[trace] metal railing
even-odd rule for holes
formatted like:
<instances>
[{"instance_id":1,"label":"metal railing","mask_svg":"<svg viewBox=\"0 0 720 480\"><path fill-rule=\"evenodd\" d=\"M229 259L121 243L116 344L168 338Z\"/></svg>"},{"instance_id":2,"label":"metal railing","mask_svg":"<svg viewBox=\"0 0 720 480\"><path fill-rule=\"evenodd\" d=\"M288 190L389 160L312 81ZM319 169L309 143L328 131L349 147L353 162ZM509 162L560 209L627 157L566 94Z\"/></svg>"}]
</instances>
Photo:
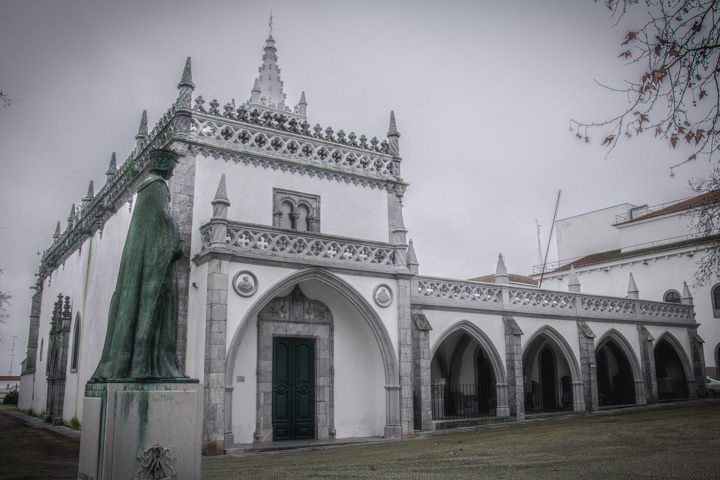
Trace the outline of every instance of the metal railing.
<instances>
[{"instance_id":1,"label":"metal railing","mask_svg":"<svg viewBox=\"0 0 720 480\"><path fill-rule=\"evenodd\" d=\"M572 384L568 381L552 383L539 383L534 381L525 385L525 412L529 414L550 413L566 411L572 411L573 407L573 401Z\"/></svg>"},{"instance_id":2,"label":"metal railing","mask_svg":"<svg viewBox=\"0 0 720 480\"><path fill-rule=\"evenodd\" d=\"M496 392L495 384L436 384L431 386L432 412L432 420L443 420L472 418L496 415Z\"/></svg>"},{"instance_id":3,"label":"metal railing","mask_svg":"<svg viewBox=\"0 0 720 480\"><path fill-rule=\"evenodd\" d=\"M657 379L658 397L658 401L666 401L682 399L687 399L688 397L687 383L685 380L671 379Z\"/></svg>"}]
</instances>

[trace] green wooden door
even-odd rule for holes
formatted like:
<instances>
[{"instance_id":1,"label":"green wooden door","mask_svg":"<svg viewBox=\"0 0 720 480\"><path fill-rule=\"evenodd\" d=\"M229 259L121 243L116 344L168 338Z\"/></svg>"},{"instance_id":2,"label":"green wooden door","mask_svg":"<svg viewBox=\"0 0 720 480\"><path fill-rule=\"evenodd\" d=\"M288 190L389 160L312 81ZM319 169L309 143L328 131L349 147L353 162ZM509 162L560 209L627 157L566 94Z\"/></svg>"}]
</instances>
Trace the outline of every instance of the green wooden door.
<instances>
[{"instance_id":1,"label":"green wooden door","mask_svg":"<svg viewBox=\"0 0 720 480\"><path fill-rule=\"evenodd\" d=\"M273 389L272 406L273 440L314 439L314 375L315 354L314 339L289 337L275 337L273 341Z\"/></svg>"}]
</instances>

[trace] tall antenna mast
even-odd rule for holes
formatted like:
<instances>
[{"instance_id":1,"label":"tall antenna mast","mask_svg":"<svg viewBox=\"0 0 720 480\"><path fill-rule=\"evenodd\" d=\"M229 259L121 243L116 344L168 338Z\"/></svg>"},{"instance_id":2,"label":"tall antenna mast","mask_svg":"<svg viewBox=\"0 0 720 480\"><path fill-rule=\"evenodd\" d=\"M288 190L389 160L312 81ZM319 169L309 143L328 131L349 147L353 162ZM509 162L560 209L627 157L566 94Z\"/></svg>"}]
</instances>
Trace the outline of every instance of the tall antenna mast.
<instances>
[{"instance_id":1,"label":"tall antenna mast","mask_svg":"<svg viewBox=\"0 0 720 480\"><path fill-rule=\"evenodd\" d=\"M537 228L538 246L538 257L537 264L535 265L539 265L543 263L542 249L541 240L541 232L540 228L541 226L538 221L537 219L535 220Z\"/></svg>"},{"instance_id":2,"label":"tall antenna mast","mask_svg":"<svg viewBox=\"0 0 720 480\"><path fill-rule=\"evenodd\" d=\"M561 190L559 190L552 224L547 246L540 279L539 281L538 288L541 288L544 275L547 263L547 258L549 251L549 249L556 219L561 194Z\"/></svg>"},{"instance_id":3,"label":"tall antenna mast","mask_svg":"<svg viewBox=\"0 0 720 480\"><path fill-rule=\"evenodd\" d=\"M15 340L18 336L16 335L11 337L13 338L13 343L11 355L11 361L9 375L12 375L12 370L14 358L16 355L14 354L15 344Z\"/></svg>"}]
</instances>

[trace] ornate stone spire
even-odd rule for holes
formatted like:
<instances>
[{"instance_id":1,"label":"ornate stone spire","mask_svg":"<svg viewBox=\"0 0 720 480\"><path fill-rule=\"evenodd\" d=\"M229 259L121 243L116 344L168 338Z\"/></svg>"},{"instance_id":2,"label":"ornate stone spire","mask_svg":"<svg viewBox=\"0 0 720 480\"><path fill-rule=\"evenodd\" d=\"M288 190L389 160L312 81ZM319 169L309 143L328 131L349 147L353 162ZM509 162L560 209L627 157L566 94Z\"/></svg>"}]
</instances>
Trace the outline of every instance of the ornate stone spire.
<instances>
[{"instance_id":1,"label":"ornate stone spire","mask_svg":"<svg viewBox=\"0 0 720 480\"><path fill-rule=\"evenodd\" d=\"M86 195L83 200L92 200L94 197L94 184L92 180L91 180L89 184L88 190Z\"/></svg>"},{"instance_id":2,"label":"ornate stone spire","mask_svg":"<svg viewBox=\"0 0 720 480\"><path fill-rule=\"evenodd\" d=\"M75 204L72 204L70 211L70 213L67 219L67 228L70 229L73 227L74 221L75 220L76 208Z\"/></svg>"},{"instance_id":3,"label":"ornate stone spire","mask_svg":"<svg viewBox=\"0 0 720 480\"><path fill-rule=\"evenodd\" d=\"M574 293L581 293L581 284L575 271L574 266L571 265L571 267L568 279L568 288L569 292Z\"/></svg>"},{"instance_id":4,"label":"ornate stone spire","mask_svg":"<svg viewBox=\"0 0 720 480\"><path fill-rule=\"evenodd\" d=\"M142 114L141 121L139 127L138 132L135 137L136 141L136 145L134 155L139 154L147 139L148 133L147 116L147 112L145 109Z\"/></svg>"},{"instance_id":5,"label":"ornate stone spire","mask_svg":"<svg viewBox=\"0 0 720 480\"><path fill-rule=\"evenodd\" d=\"M225 174L222 174L215 196L211 203L213 207L213 213L211 233L211 247L225 247L227 238L228 208L230 204L227 194Z\"/></svg>"},{"instance_id":6,"label":"ornate stone spire","mask_svg":"<svg viewBox=\"0 0 720 480\"><path fill-rule=\"evenodd\" d=\"M61 230L60 221L58 221L57 224L55 232L53 236L53 239L56 240L60 237L61 233Z\"/></svg>"},{"instance_id":7,"label":"ornate stone spire","mask_svg":"<svg viewBox=\"0 0 720 480\"><path fill-rule=\"evenodd\" d=\"M179 91L177 104L178 108L185 108L190 109L191 107L192 91L194 90L195 86L192 80L191 57L187 57L181 79L177 87Z\"/></svg>"},{"instance_id":8,"label":"ornate stone spire","mask_svg":"<svg viewBox=\"0 0 720 480\"><path fill-rule=\"evenodd\" d=\"M412 273L417 274L419 270L419 265L418 261L412 240L409 240L406 263L409 269Z\"/></svg>"},{"instance_id":9,"label":"ornate stone spire","mask_svg":"<svg viewBox=\"0 0 720 480\"><path fill-rule=\"evenodd\" d=\"M148 135L147 112L146 110L143 110L139 127L138 132L135 137L136 139L141 138L145 139Z\"/></svg>"},{"instance_id":10,"label":"ornate stone spire","mask_svg":"<svg viewBox=\"0 0 720 480\"><path fill-rule=\"evenodd\" d=\"M230 203L227 195L226 180L225 174L222 174L218 186L215 197L211 203L214 206L219 204L223 204L229 207ZM213 216L224 216L222 215L218 215L214 213Z\"/></svg>"},{"instance_id":11,"label":"ornate stone spire","mask_svg":"<svg viewBox=\"0 0 720 480\"><path fill-rule=\"evenodd\" d=\"M295 108L295 113L306 117L307 103L305 98L305 94L304 90L301 94L301 96L300 100L298 104Z\"/></svg>"},{"instance_id":12,"label":"ornate stone spire","mask_svg":"<svg viewBox=\"0 0 720 480\"><path fill-rule=\"evenodd\" d=\"M399 140L400 134L397 129L396 122L394 115L394 111L391 111L390 119L389 128L387 135L389 142L389 153L393 155L399 155Z\"/></svg>"},{"instance_id":13,"label":"ornate stone spire","mask_svg":"<svg viewBox=\"0 0 720 480\"><path fill-rule=\"evenodd\" d=\"M691 305L695 304L694 303L693 297L686 281L684 281L683 284L683 290L681 303Z\"/></svg>"},{"instance_id":14,"label":"ornate stone spire","mask_svg":"<svg viewBox=\"0 0 720 480\"><path fill-rule=\"evenodd\" d=\"M630 273L629 276L629 281L627 293L627 298L635 299L639 299L639 290L637 286L632 273Z\"/></svg>"},{"instance_id":15,"label":"ornate stone spire","mask_svg":"<svg viewBox=\"0 0 720 480\"><path fill-rule=\"evenodd\" d=\"M499 254L498 259L496 270L494 277L495 284L509 284L509 276L503 259L502 254Z\"/></svg>"},{"instance_id":16,"label":"ornate stone spire","mask_svg":"<svg viewBox=\"0 0 720 480\"><path fill-rule=\"evenodd\" d=\"M115 175L117 170L116 159L116 154L114 151L111 156L111 158L108 169L106 172L107 179L109 180Z\"/></svg>"},{"instance_id":17,"label":"ornate stone spire","mask_svg":"<svg viewBox=\"0 0 720 480\"><path fill-rule=\"evenodd\" d=\"M256 83L253 89L259 88L259 103L263 106L272 108L281 111L285 111L285 102L286 96L282 89L284 85L280 77L280 69L277 64L277 49L272 35L268 35L262 58L263 62L259 69L259 75Z\"/></svg>"}]
</instances>

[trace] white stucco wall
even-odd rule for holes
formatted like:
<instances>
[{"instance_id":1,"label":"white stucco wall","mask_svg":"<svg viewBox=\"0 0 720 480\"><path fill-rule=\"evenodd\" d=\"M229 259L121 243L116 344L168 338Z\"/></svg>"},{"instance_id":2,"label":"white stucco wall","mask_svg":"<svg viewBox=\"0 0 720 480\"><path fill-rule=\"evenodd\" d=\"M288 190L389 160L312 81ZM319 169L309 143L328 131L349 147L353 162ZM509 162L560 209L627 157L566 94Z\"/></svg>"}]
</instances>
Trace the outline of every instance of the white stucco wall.
<instances>
[{"instance_id":1,"label":"white stucco wall","mask_svg":"<svg viewBox=\"0 0 720 480\"><path fill-rule=\"evenodd\" d=\"M640 300L663 301L665 293L672 289L683 295L683 281L687 281L693 297L696 320L700 325L698 333L705 340L704 353L706 367L717 369L715 352L720 345L720 319L713 317L711 293L713 284L698 288L692 287L697 267L696 263L705 253L705 247L701 246L630 258L622 262L615 262L576 269L576 273L581 284L582 293L588 294L614 296L622 298L626 297L630 273L632 273L639 291ZM548 274L543 281L543 288L567 292L568 273L561 274Z\"/></svg>"},{"instance_id":2,"label":"white stucco wall","mask_svg":"<svg viewBox=\"0 0 720 480\"><path fill-rule=\"evenodd\" d=\"M619 233L620 243L620 248L624 251L631 251L636 246L643 246L647 247L660 244L665 240L676 242L682 240L682 238L678 238L692 233L691 228L692 216L686 211L644 219L642 218L632 222L618 225L617 229ZM598 252L603 250L595 250ZM647 244L656 242L650 245Z\"/></svg>"},{"instance_id":3,"label":"white stucco wall","mask_svg":"<svg viewBox=\"0 0 720 480\"><path fill-rule=\"evenodd\" d=\"M558 253L558 257L560 261L579 257L594 253L620 248L620 239L619 232L612 225L616 223L616 216L627 214L634 205L623 204L556 221L555 225Z\"/></svg>"},{"instance_id":4,"label":"white stucco wall","mask_svg":"<svg viewBox=\"0 0 720 480\"><path fill-rule=\"evenodd\" d=\"M107 326L107 316L110 302L115 286L121 255L131 216L128 205L124 204L104 225L102 237L97 231L94 236L84 241L81 248L70 255L44 282L42 307L40 318L39 341L44 344L42 358L37 363L32 409L36 414L45 410L47 389L46 374L50 324L52 317L53 305L59 293L71 298L72 316L70 328L70 337L63 412L63 421L69 421L73 416L82 419L82 402L85 384L93 373L98 364L104 343ZM70 365L74 343L75 323L80 320L80 335L79 358L77 371L71 371Z\"/></svg>"},{"instance_id":5,"label":"white stucco wall","mask_svg":"<svg viewBox=\"0 0 720 480\"><path fill-rule=\"evenodd\" d=\"M263 168L259 166L209 158L199 155L196 158L193 232L197 231L201 224L207 223L212 216L211 202L215 195L222 174L226 175L227 194L231 204L227 216L232 220L271 226L273 222L273 187L320 196L320 233L384 242L389 241L387 193L384 189L377 189L320 178ZM193 252L199 251L199 239L193 239Z\"/></svg>"},{"instance_id":6,"label":"white stucco wall","mask_svg":"<svg viewBox=\"0 0 720 480\"><path fill-rule=\"evenodd\" d=\"M300 283L305 296L322 302L329 307L333 315L334 329L334 392L335 426L337 438L360 436L380 436L384 434L385 420L385 375L378 343L367 321L344 297L327 285L316 280L310 280ZM294 269L232 262L229 266L227 341L228 349L240 330L245 330L236 356L233 377L233 401L232 420L235 443L252 442L256 424L257 360L257 317L247 318L247 312L255 306L262 307L265 303L263 296L269 289L298 271ZM379 283L388 284L397 296L397 287L394 281L362 276L344 275L340 277L351 285L373 307L384 324L391 342L395 345L397 338L397 310L395 303L384 309L376 306L371 299L375 286ZM258 291L251 297L242 297L236 294L232 287L232 279L236 273L243 270L251 270L258 279ZM279 296L288 295L293 287L287 287ZM237 382L238 376L245 377L245 382Z\"/></svg>"}]
</instances>

